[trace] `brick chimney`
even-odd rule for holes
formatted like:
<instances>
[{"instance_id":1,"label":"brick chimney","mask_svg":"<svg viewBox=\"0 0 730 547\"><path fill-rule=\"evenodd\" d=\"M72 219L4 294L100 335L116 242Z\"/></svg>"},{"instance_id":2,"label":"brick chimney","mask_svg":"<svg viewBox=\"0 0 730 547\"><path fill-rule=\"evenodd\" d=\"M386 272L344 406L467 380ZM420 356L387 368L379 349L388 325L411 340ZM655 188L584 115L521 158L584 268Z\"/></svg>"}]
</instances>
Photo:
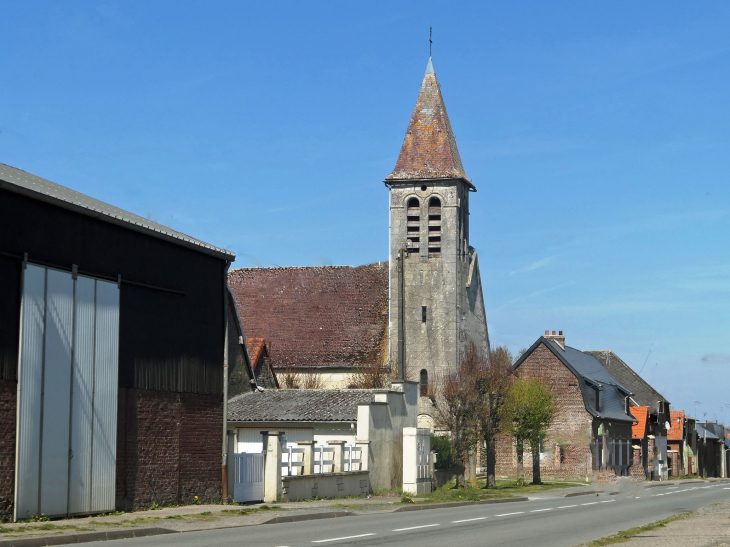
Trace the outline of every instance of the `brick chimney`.
<instances>
[{"instance_id":1,"label":"brick chimney","mask_svg":"<svg viewBox=\"0 0 730 547\"><path fill-rule=\"evenodd\" d=\"M558 335L554 329L551 334L547 329L544 337L549 340L556 342L562 349L565 349L565 337L562 330L558 331Z\"/></svg>"}]
</instances>

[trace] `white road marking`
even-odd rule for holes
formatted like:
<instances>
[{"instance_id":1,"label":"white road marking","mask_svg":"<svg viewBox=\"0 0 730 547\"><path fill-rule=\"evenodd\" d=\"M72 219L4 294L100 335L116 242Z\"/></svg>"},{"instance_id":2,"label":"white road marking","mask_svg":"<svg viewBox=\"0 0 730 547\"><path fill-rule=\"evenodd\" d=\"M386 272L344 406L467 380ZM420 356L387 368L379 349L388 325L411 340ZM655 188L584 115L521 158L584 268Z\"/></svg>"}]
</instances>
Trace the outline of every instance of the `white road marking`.
<instances>
[{"instance_id":1,"label":"white road marking","mask_svg":"<svg viewBox=\"0 0 730 547\"><path fill-rule=\"evenodd\" d=\"M599 502L601 503L610 503L615 501L617 500L605 500L603 501Z\"/></svg>"},{"instance_id":2,"label":"white road marking","mask_svg":"<svg viewBox=\"0 0 730 547\"><path fill-rule=\"evenodd\" d=\"M546 509L533 510L529 512L541 512L553 510L553 508L544 508Z\"/></svg>"},{"instance_id":3,"label":"white road marking","mask_svg":"<svg viewBox=\"0 0 730 547\"><path fill-rule=\"evenodd\" d=\"M514 513L509 513L505 514L495 515L497 517L508 516L520 514L522 514L525 512L512 512Z\"/></svg>"},{"instance_id":4,"label":"white road marking","mask_svg":"<svg viewBox=\"0 0 730 547\"><path fill-rule=\"evenodd\" d=\"M583 506L593 505L598 503L600 502L592 502L588 503L580 504Z\"/></svg>"},{"instance_id":5,"label":"white road marking","mask_svg":"<svg viewBox=\"0 0 730 547\"><path fill-rule=\"evenodd\" d=\"M452 523L460 523L474 521L486 519L489 517L477 517L479 518L464 519L462 520L452 521Z\"/></svg>"},{"instance_id":6,"label":"white road marking","mask_svg":"<svg viewBox=\"0 0 730 547\"><path fill-rule=\"evenodd\" d=\"M675 489L680 487L677 486L672 486L668 487L668 489Z\"/></svg>"},{"instance_id":7,"label":"white road marking","mask_svg":"<svg viewBox=\"0 0 730 547\"><path fill-rule=\"evenodd\" d=\"M726 490L730 490L730 488L723 488Z\"/></svg>"},{"instance_id":8,"label":"white road marking","mask_svg":"<svg viewBox=\"0 0 730 547\"><path fill-rule=\"evenodd\" d=\"M657 494L655 495L654 496L654 497L663 496L666 494Z\"/></svg>"},{"instance_id":9,"label":"white road marking","mask_svg":"<svg viewBox=\"0 0 730 547\"><path fill-rule=\"evenodd\" d=\"M313 543L321 543L335 541L350 539L358 538L375 535L375 533L368 533L364 534L349 536L334 538L319 540L315 540L311 542Z\"/></svg>"},{"instance_id":10,"label":"white road marking","mask_svg":"<svg viewBox=\"0 0 730 547\"><path fill-rule=\"evenodd\" d=\"M558 507L558 509L569 508L573 508L578 506L577 503L576 505L562 506Z\"/></svg>"},{"instance_id":11,"label":"white road marking","mask_svg":"<svg viewBox=\"0 0 730 547\"><path fill-rule=\"evenodd\" d=\"M429 525L424 525L411 527L403 528L392 530L394 532L405 531L422 528L438 526L441 524L427 524Z\"/></svg>"}]
</instances>

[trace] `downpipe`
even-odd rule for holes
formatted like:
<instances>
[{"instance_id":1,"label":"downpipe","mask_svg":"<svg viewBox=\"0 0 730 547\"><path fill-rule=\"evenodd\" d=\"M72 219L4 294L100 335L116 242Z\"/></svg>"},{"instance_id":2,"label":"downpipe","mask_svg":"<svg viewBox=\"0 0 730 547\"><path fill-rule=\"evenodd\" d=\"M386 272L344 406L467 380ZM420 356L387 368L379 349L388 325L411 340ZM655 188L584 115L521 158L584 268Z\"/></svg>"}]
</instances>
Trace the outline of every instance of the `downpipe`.
<instances>
[{"instance_id":1,"label":"downpipe","mask_svg":"<svg viewBox=\"0 0 730 547\"><path fill-rule=\"evenodd\" d=\"M221 469L222 491L222 502L228 504L227 454L228 449L227 432L227 412L228 390L228 373L229 367L228 344L228 331L229 303L228 282L227 284L228 272L231 262L226 260L223 279L224 325L224 342L223 365L223 413L222 420L223 424L222 433L222 456Z\"/></svg>"}]
</instances>

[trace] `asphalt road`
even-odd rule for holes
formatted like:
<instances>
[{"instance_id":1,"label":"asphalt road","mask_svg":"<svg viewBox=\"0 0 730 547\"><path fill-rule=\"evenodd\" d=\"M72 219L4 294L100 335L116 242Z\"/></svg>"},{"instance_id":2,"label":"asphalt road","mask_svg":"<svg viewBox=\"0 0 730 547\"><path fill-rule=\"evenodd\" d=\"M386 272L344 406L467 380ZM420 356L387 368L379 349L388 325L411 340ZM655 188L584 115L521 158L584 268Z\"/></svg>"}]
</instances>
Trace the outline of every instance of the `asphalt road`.
<instances>
[{"instance_id":1,"label":"asphalt road","mask_svg":"<svg viewBox=\"0 0 730 547\"><path fill-rule=\"evenodd\" d=\"M481 505L398 513L383 513L310 521L201 531L119 541L125 545L167 547L209 546L254 547L314 547L341 546L356 547L392 545L426 547L459 547L492 545L519 546L570 547L626 529L723 501L730 501L730 482L706 484L694 484L646 489L639 493L612 495L543 498L505 504Z\"/></svg>"}]
</instances>

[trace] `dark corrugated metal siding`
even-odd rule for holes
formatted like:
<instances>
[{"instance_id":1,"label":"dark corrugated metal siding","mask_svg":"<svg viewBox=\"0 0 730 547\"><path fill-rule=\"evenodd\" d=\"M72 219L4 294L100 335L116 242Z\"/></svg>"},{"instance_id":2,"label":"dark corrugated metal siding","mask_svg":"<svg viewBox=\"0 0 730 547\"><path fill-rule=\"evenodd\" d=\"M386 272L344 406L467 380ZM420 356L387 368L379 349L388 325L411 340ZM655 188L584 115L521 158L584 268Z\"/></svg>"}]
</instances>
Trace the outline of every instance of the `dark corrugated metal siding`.
<instances>
[{"instance_id":1,"label":"dark corrugated metal siding","mask_svg":"<svg viewBox=\"0 0 730 547\"><path fill-rule=\"evenodd\" d=\"M4 190L0 190L0 252L18 256L28 253L30 261L55 265L68 269L75 263L83 273L114 279L120 274L123 280L171 289L185 294L178 294L122 283L120 309L120 344L119 379L120 387L179 392L222 394L224 276L225 264L223 260L159 239L24 197ZM20 260L0 257L0 379L17 380L20 296Z\"/></svg>"}]
</instances>

